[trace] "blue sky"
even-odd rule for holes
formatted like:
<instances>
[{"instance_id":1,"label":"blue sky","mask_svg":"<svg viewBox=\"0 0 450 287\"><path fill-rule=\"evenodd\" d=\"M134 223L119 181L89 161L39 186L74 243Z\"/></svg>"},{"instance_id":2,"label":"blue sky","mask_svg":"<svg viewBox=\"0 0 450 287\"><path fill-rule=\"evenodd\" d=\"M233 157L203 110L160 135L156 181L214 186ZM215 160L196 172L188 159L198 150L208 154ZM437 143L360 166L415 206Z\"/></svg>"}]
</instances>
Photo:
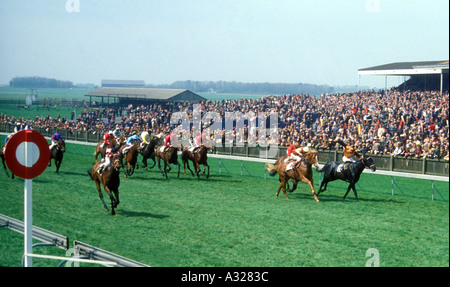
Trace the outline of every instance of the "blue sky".
<instances>
[{"instance_id":1,"label":"blue sky","mask_svg":"<svg viewBox=\"0 0 450 287\"><path fill-rule=\"evenodd\" d=\"M288 0L114 0L78 0L80 12L72 11L76 6L72 5L66 10L66 2L75 0L0 0L0 83L8 83L14 76L41 76L81 83L99 83L103 79L145 80L146 84L167 84L178 80L304 83L336 85L358 85L357 69L399 61L448 60L449 51L449 0L318 0L314 1ZM384 88L384 77L363 76L360 85ZM401 79L394 77L388 84L401 84Z\"/></svg>"}]
</instances>

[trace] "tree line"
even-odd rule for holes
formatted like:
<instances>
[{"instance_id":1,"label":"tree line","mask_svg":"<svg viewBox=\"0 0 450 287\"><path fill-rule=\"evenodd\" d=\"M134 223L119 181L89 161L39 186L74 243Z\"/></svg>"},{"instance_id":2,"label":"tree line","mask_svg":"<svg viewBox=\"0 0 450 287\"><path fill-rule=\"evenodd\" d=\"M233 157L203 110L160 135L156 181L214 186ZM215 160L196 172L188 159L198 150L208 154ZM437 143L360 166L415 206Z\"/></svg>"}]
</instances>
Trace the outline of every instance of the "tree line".
<instances>
[{"instance_id":1,"label":"tree line","mask_svg":"<svg viewBox=\"0 0 450 287\"><path fill-rule=\"evenodd\" d=\"M25 88L73 88L74 86L73 82L69 81L63 81L50 78L40 77L14 77L10 82L10 87Z\"/></svg>"},{"instance_id":2,"label":"tree line","mask_svg":"<svg viewBox=\"0 0 450 287\"><path fill-rule=\"evenodd\" d=\"M303 83L270 83L266 82L262 83L250 83L222 81L194 81L189 80L185 81L176 81L171 84L159 85L147 85L147 87L152 88L183 89L191 90L191 91L203 93L220 93L265 94L297 94L295 93L312 94L330 93L355 91L359 88L356 86L337 86L319 85Z\"/></svg>"}]
</instances>

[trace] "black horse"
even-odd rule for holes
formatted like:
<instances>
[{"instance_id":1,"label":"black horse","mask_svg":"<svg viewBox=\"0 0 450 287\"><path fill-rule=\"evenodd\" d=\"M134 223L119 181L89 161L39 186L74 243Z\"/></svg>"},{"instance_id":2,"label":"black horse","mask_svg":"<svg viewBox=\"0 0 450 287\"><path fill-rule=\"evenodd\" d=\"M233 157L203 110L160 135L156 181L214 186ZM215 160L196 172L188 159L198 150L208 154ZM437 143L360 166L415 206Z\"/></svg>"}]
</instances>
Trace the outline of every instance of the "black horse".
<instances>
[{"instance_id":1,"label":"black horse","mask_svg":"<svg viewBox=\"0 0 450 287\"><path fill-rule=\"evenodd\" d=\"M56 173L60 174L59 173L59 171L63 158L63 157L65 150L65 142L62 138L61 140L59 140L57 144L53 146L50 150L50 158L48 166L50 167L51 165L51 161L53 158L55 163L56 169Z\"/></svg>"},{"instance_id":2,"label":"black horse","mask_svg":"<svg viewBox=\"0 0 450 287\"><path fill-rule=\"evenodd\" d=\"M338 179L343 180L349 182L349 185L345 194L344 199L345 199L351 188L352 189L357 202L358 200L357 193L355 187L355 185L358 181L363 170L367 167L371 169L374 172L376 169L373 159L369 156L363 156L357 161L352 163L332 162L327 162L321 169L317 169L318 172L325 173L319 189L317 195L326 190L328 182L333 181Z\"/></svg>"},{"instance_id":3,"label":"black horse","mask_svg":"<svg viewBox=\"0 0 450 287\"><path fill-rule=\"evenodd\" d=\"M7 166L5 162L4 148L3 146L0 150L0 157L2 161L3 166L7 176L10 177L9 175ZM12 172L12 179L16 178L15 177L15 176Z\"/></svg>"},{"instance_id":4,"label":"black horse","mask_svg":"<svg viewBox=\"0 0 450 287\"><path fill-rule=\"evenodd\" d=\"M152 139L149 144L145 144L140 150L139 148L139 153L141 154L143 158L142 161L144 169L150 168L151 170L156 164L155 153L155 148L160 142L159 138L156 138L156 137ZM147 162L147 161L149 158L153 160L153 165L150 167L148 167Z\"/></svg>"}]
</instances>

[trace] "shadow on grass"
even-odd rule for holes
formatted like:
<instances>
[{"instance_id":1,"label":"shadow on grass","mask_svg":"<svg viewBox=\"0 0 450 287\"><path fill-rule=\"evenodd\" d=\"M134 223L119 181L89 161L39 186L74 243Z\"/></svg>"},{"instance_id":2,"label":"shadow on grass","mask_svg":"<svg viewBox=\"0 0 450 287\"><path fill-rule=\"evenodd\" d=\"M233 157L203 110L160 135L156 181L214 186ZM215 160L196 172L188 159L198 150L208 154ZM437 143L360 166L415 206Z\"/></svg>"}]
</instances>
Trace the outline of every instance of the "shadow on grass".
<instances>
[{"instance_id":1,"label":"shadow on grass","mask_svg":"<svg viewBox=\"0 0 450 287\"><path fill-rule=\"evenodd\" d=\"M117 212L125 216L132 217L145 217L159 219L163 219L171 217L167 215L156 214L154 214L147 212L140 212L132 211L121 209L119 210L118 208Z\"/></svg>"},{"instance_id":2,"label":"shadow on grass","mask_svg":"<svg viewBox=\"0 0 450 287\"><path fill-rule=\"evenodd\" d=\"M345 192L342 192L342 194L331 194L326 191L318 195L319 202L357 202L352 191L347 195L346 199L344 199ZM361 202L370 202L401 203L405 202L391 197L387 197L383 199L371 198L367 198L362 194L358 191L358 200ZM288 193L289 199L297 199L304 200L313 199L312 193L302 192L297 190L292 193ZM280 194L281 197L281 191Z\"/></svg>"}]
</instances>

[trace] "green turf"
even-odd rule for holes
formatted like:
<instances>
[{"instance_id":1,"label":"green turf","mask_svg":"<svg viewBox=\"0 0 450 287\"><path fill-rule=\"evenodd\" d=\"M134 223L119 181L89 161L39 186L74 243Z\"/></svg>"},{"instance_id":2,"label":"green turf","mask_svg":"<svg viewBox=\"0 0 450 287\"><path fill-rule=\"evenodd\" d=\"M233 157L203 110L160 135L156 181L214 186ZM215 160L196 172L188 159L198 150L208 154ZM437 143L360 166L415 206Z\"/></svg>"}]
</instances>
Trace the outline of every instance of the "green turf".
<instances>
[{"instance_id":1,"label":"green turf","mask_svg":"<svg viewBox=\"0 0 450 287\"><path fill-rule=\"evenodd\" d=\"M278 184L277 178L264 178L264 164L247 162L241 177L241 161L222 160L222 173L219 175L219 160L210 158L211 178L198 180L190 175L181 174L179 179L172 170L167 181L157 169L147 171L139 168L131 178L121 176L120 203L115 217L104 211L93 182L85 172L93 164L92 147L69 144L58 176L53 165L33 181L33 221L34 225L68 236L71 242L77 240L153 266L366 266L366 250L376 248L380 255L380 266L449 266L449 204L438 196L431 200L431 181L395 178L405 195L396 189L395 197L391 195L391 178L374 174L363 174L359 183L359 203L355 202L353 194L342 200L346 187L346 182L337 181L330 183L327 191L319 196L320 202L315 202L307 185L299 183L299 190L289 194L289 202L281 193L279 198L274 197ZM0 213L23 221L23 178L10 179L1 171ZM23 235L0 227L0 266L20 266L23 249ZM36 253L64 256L66 252L53 247L38 247ZM44 259L33 259L34 266L55 266L60 262ZM447 201L449 196L448 182L434 182ZM315 172L315 187L318 188L319 175Z\"/></svg>"}]
</instances>

